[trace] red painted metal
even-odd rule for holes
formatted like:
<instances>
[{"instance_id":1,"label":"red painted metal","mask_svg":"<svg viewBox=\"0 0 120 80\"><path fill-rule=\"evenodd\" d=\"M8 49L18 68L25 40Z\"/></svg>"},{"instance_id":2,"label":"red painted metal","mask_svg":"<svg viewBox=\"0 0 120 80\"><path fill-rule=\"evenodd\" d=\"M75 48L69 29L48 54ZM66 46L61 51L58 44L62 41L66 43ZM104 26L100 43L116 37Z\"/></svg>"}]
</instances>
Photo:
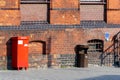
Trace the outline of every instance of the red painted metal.
<instances>
[{"instance_id":1,"label":"red painted metal","mask_svg":"<svg viewBox=\"0 0 120 80\"><path fill-rule=\"evenodd\" d=\"M20 68L24 68L27 69L28 67L28 42L29 38L27 37L13 37L12 40L12 66L13 68L17 68L19 71Z\"/></svg>"}]
</instances>

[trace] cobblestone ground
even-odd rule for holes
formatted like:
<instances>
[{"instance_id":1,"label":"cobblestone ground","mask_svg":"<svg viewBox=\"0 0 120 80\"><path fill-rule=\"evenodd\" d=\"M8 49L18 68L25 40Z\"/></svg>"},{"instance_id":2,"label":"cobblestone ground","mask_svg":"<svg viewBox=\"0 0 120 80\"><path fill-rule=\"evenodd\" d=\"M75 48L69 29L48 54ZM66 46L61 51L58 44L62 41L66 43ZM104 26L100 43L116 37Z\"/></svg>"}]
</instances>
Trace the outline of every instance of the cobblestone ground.
<instances>
[{"instance_id":1,"label":"cobblestone ground","mask_svg":"<svg viewBox=\"0 0 120 80\"><path fill-rule=\"evenodd\" d=\"M88 68L69 68L65 69L67 68L57 69L50 69L52 68L48 69L28 69L27 71L23 70L19 71L13 70L0 70L0 80L120 80L120 68L104 67L92 67Z\"/></svg>"}]
</instances>

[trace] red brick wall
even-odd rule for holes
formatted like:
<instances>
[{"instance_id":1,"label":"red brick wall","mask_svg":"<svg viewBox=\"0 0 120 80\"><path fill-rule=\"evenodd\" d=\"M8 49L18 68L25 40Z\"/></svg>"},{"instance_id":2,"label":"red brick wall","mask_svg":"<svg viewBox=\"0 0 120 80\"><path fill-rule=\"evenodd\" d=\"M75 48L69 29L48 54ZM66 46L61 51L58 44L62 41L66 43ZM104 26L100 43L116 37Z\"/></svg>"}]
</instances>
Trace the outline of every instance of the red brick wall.
<instances>
[{"instance_id":1,"label":"red brick wall","mask_svg":"<svg viewBox=\"0 0 120 80\"><path fill-rule=\"evenodd\" d=\"M80 24L80 12L79 7L80 9L79 4L79 0L68 0L70 1L66 0L51 0L50 3L51 1L50 7L51 11L50 9L50 24L61 25L69 25Z\"/></svg>"},{"instance_id":2,"label":"red brick wall","mask_svg":"<svg viewBox=\"0 0 120 80\"><path fill-rule=\"evenodd\" d=\"M42 54L43 51L42 46L43 48L42 43L36 42L31 42L33 43L29 43L29 50L30 52L28 53L35 53L36 54L37 53Z\"/></svg>"},{"instance_id":3,"label":"red brick wall","mask_svg":"<svg viewBox=\"0 0 120 80\"><path fill-rule=\"evenodd\" d=\"M1 0L0 3L0 8L19 8L20 4L19 5L19 0Z\"/></svg>"},{"instance_id":4,"label":"red brick wall","mask_svg":"<svg viewBox=\"0 0 120 80\"><path fill-rule=\"evenodd\" d=\"M114 0L116 1L111 0L107 0L107 8L110 9L120 9L120 0Z\"/></svg>"},{"instance_id":5,"label":"red brick wall","mask_svg":"<svg viewBox=\"0 0 120 80\"><path fill-rule=\"evenodd\" d=\"M63 25L75 24L80 23L80 11L78 10L66 10L68 11L64 10L51 10L50 13L50 23L53 24L57 24L62 25L65 24Z\"/></svg>"},{"instance_id":6,"label":"red brick wall","mask_svg":"<svg viewBox=\"0 0 120 80\"><path fill-rule=\"evenodd\" d=\"M50 7L53 8L78 8L79 6L79 0L50 0L51 2L50 6L51 5Z\"/></svg>"},{"instance_id":7,"label":"red brick wall","mask_svg":"<svg viewBox=\"0 0 120 80\"><path fill-rule=\"evenodd\" d=\"M120 1L118 0L114 1L110 0L107 0L107 13L104 12L104 6L102 5L81 5L80 7L79 1L80 0L68 0L70 1L64 0L51 0L50 9L51 9L50 14L50 23L53 24L63 25L76 24L80 24L80 20L104 20L104 14L107 14L106 19L107 23L110 24L120 24ZM47 8L47 4L20 4L20 1L18 0L1 0L0 3L0 9L1 7L0 13L0 17L1 17L0 21L0 25L3 26L9 25L10 26L15 25L19 25L20 23L20 21L47 21L49 16L47 15L49 14L47 10L50 10L48 9ZM21 12L20 12L19 8L20 9L21 7ZM62 10L63 8L67 10ZM80 12L79 7L81 10ZM72 10L72 9L76 9L74 10ZM80 16L81 14L81 18ZM58 16L59 15L61 16Z\"/></svg>"},{"instance_id":8,"label":"red brick wall","mask_svg":"<svg viewBox=\"0 0 120 80\"><path fill-rule=\"evenodd\" d=\"M0 18L1 16L0 21L0 26L9 26L16 25L20 25L20 12L19 7L20 9L20 4L19 0L1 0L0 3L0 9L1 7L0 14Z\"/></svg>"},{"instance_id":9,"label":"red brick wall","mask_svg":"<svg viewBox=\"0 0 120 80\"><path fill-rule=\"evenodd\" d=\"M19 31L12 30L4 31L0 31L0 53L0 69L7 68L5 67L10 66L11 62L11 47L12 49L11 45L12 43L10 39L10 38L16 36L28 36L30 37L29 44L29 67L34 66L32 67L37 67L35 66L43 64L47 65L48 61L47 55L43 55L43 54L47 54L51 55L55 54L57 55L52 57L57 57L59 53L60 54L75 54L75 53L74 49L76 45L83 44L87 44L87 41L93 39L100 39L104 41L104 50L105 50L112 44L112 40L113 36L117 34L119 32L119 28L95 28L93 29L72 29L54 30L47 30L43 31L41 30L37 30ZM105 40L104 36L105 32L109 32L110 34L110 40L108 41ZM38 60L37 64L36 61L36 60ZM99 53L98 55L100 56ZM38 61L40 60L41 62ZM41 57L38 57L39 56Z\"/></svg>"},{"instance_id":10,"label":"red brick wall","mask_svg":"<svg viewBox=\"0 0 120 80\"><path fill-rule=\"evenodd\" d=\"M107 23L110 24L120 24L120 10L107 10Z\"/></svg>"},{"instance_id":11,"label":"red brick wall","mask_svg":"<svg viewBox=\"0 0 120 80\"><path fill-rule=\"evenodd\" d=\"M56 31L52 32L53 36L52 34L53 37L51 43L52 43L51 48L52 46L51 51L51 53L55 53L55 54L59 53L63 54L70 53L74 53L74 47L78 44L87 44L87 41L93 39L100 39L104 41L105 47L104 45L104 49L106 49L112 42L112 37L119 32L119 29L112 29L104 28L106 29L100 28L102 29L97 28L99 29L67 29L64 31L65 30L60 31ZM110 34L110 41L106 41L104 37L105 33L105 32L109 32ZM57 35L53 35L55 34L57 33ZM105 44L110 44L108 45Z\"/></svg>"},{"instance_id":12,"label":"red brick wall","mask_svg":"<svg viewBox=\"0 0 120 80\"><path fill-rule=\"evenodd\" d=\"M107 23L110 24L120 24L120 17L119 19L120 15L120 0L114 0L116 1L111 0L107 0Z\"/></svg>"}]
</instances>

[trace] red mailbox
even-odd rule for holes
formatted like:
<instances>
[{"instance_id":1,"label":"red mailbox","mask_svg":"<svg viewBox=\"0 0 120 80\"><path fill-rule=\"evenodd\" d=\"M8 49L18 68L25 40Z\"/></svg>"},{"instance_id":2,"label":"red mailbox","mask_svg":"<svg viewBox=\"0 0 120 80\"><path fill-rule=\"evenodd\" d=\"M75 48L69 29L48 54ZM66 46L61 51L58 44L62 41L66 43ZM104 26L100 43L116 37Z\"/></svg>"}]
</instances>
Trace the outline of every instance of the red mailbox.
<instances>
[{"instance_id":1,"label":"red mailbox","mask_svg":"<svg viewBox=\"0 0 120 80\"><path fill-rule=\"evenodd\" d=\"M19 71L20 68L24 68L27 69L28 67L28 42L29 38L27 37L13 37L12 40L12 66L13 68L17 68Z\"/></svg>"}]
</instances>

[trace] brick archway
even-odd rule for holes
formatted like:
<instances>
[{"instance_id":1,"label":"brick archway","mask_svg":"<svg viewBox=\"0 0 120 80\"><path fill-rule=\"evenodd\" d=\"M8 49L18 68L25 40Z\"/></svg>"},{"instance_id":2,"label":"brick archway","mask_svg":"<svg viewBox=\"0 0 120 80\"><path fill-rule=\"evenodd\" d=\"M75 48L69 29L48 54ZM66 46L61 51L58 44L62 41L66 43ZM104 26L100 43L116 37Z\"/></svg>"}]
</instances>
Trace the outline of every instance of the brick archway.
<instances>
[{"instance_id":1,"label":"brick archway","mask_svg":"<svg viewBox=\"0 0 120 80\"><path fill-rule=\"evenodd\" d=\"M88 43L89 47L88 52L88 60L89 64L100 66L101 64L101 57L100 57L103 52L104 44L103 40L97 39L91 39L93 40L89 40Z\"/></svg>"},{"instance_id":2,"label":"brick archway","mask_svg":"<svg viewBox=\"0 0 120 80\"><path fill-rule=\"evenodd\" d=\"M40 67L41 68L42 67L43 68L48 66L48 59L46 53L46 42L45 41L37 40L33 40L35 41L30 41L29 44L29 67L32 67L30 68L34 67L39 68Z\"/></svg>"}]
</instances>

